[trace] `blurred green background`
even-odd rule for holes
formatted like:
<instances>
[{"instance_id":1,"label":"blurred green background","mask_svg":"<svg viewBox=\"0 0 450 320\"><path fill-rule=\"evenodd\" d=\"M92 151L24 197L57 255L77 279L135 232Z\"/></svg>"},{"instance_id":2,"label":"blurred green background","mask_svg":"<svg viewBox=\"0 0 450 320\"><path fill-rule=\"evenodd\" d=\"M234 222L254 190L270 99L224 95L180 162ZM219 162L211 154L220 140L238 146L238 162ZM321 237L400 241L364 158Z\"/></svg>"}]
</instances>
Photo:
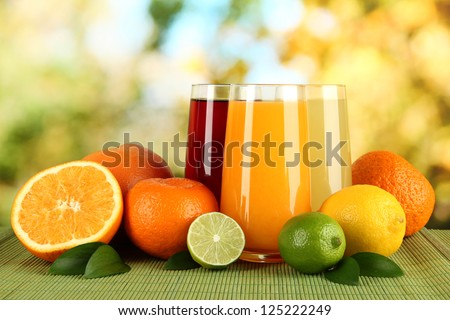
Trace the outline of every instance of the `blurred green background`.
<instances>
[{"instance_id":1,"label":"blurred green background","mask_svg":"<svg viewBox=\"0 0 450 320\"><path fill-rule=\"evenodd\" d=\"M436 209L427 227L450 229L450 2L425 0L369 1L347 0L313 1L303 0L135 0L131 1L109 0L48 0L42 1L0 0L0 225L8 225L12 200L21 185L37 171L62 162L76 159L101 148L108 141L124 142L124 133L129 133L131 140L145 144L153 142L155 152L162 152L162 141L172 141L174 134L180 133L182 139L186 137L188 106L191 85L195 83L341 83L347 86L353 159L373 149L387 149L402 155L426 175L435 189L437 198ZM179 176L184 170L174 164L170 154L165 157Z\"/></svg>"}]
</instances>

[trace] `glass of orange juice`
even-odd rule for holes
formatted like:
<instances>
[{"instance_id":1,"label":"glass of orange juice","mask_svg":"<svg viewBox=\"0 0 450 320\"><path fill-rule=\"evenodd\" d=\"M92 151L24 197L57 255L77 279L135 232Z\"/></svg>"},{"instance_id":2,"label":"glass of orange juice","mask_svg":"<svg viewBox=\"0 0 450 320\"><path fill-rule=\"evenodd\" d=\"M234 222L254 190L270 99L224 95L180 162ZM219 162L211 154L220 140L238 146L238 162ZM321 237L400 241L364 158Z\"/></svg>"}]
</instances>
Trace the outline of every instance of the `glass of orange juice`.
<instances>
[{"instance_id":1,"label":"glass of orange juice","mask_svg":"<svg viewBox=\"0 0 450 320\"><path fill-rule=\"evenodd\" d=\"M307 142L308 136L306 107L304 97L304 87L297 85L231 85L230 91L222 177L221 211L236 220L243 229L246 239L246 246L240 259L255 262L282 262L278 248L278 235L285 222L293 216L310 210L310 193L309 170L302 159L302 148Z\"/></svg>"},{"instance_id":2,"label":"glass of orange juice","mask_svg":"<svg viewBox=\"0 0 450 320\"><path fill-rule=\"evenodd\" d=\"M332 194L343 188L352 185L350 141L346 97L345 85L305 85L305 99L308 118L309 137L306 161L306 165L310 168L311 196L311 207L313 211L318 210L326 199Z\"/></svg>"}]
</instances>

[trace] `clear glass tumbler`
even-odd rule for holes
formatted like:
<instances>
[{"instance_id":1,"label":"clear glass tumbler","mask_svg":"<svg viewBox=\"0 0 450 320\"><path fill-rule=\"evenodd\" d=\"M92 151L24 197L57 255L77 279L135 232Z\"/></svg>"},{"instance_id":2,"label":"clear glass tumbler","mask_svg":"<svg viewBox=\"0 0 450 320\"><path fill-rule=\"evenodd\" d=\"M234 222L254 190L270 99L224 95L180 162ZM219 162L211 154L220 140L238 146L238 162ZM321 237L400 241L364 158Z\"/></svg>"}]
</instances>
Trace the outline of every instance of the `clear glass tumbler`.
<instances>
[{"instance_id":1,"label":"clear glass tumbler","mask_svg":"<svg viewBox=\"0 0 450 320\"><path fill-rule=\"evenodd\" d=\"M188 142L186 156L185 177L191 179L201 182L209 188L214 194L219 204L220 203L222 172L223 150L227 118L229 92L230 86L225 84L198 84L192 86L190 105L190 110L188 132Z\"/></svg>"},{"instance_id":2,"label":"clear glass tumbler","mask_svg":"<svg viewBox=\"0 0 450 320\"><path fill-rule=\"evenodd\" d=\"M332 194L352 184L350 141L345 86L341 85L305 85L305 98L308 120L309 135L307 165L310 169L311 193L311 208L315 211L319 210L323 202Z\"/></svg>"},{"instance_id":3,"label":"clear glass tumbler","mask_svg":"<svg viewBox=\"0 0 450 320\"><path fill-rule=\"evenodd\" d=\"M221 211L236 220L243 229L246 239L246 246L240 259L255 262L282 262L278 248L278 235L285 222L293 216L310 210L310 189L309 170L302 159L302 149L308 138L307 117L303 86L295 85L231 85L226 132L222 182Z\"/></svg>"}]
</instances>

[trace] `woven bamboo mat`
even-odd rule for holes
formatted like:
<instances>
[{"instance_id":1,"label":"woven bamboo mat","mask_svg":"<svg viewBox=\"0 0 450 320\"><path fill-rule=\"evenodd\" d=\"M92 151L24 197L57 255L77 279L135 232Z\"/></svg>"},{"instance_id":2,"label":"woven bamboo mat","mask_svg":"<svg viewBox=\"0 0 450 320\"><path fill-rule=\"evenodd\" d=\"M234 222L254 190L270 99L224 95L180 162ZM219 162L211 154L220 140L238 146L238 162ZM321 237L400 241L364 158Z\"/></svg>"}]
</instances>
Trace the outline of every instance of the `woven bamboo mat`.
<instances>
[{"instance_id":1,"label":"woven bamboo mat","mask_svg":"<svg viewBox=\"0 0 450 320\"><path fill-rule=\"evenodd\" d=\"M152 258L132 248L123 249L119 251L124 259L133 269L128 273L110 277L95 279L84 279L80 276L57 276L48 274L49 263L34 257L24 249L10 229L0 228L0 299L5 300L55 299L126 300L148 299L155 300L235 299L244 300L263 300L356 299L361 300L394 299L421 299L450 299L450 230L423 230L404 241L400 250L391 257L406 272L402 278L379 278L361 277L359 286L347 286L329 282L321 275L305 275L295 271L285 264L255 264L239 261L226 270L214 271L201 268L192 270L174 271L162 270L164 261Z\"/></svg>"}]
</instances>

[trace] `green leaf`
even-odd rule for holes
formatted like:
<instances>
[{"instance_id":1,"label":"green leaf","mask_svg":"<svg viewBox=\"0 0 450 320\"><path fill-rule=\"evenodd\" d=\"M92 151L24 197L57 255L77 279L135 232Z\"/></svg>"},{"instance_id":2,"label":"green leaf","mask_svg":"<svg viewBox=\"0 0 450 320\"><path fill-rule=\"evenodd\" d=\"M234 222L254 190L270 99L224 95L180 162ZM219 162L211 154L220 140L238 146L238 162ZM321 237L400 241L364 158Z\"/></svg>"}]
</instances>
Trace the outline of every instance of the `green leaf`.
<instances>
[{"instance_id":1,"label":"green leaf","mask_svg":"<svg viewBox=\"0 0 450 320\"><path fill-rule=\"evenodd\" d=\"M85 271L84 277L89 279L103 277L127 272L131 270L130 266L124 263L120 256L115 249L108 245L105 245L98 248L92 255L87 264Z\"/></svg>"},{"instance_id":2,"label":"green leaf","mask_svg":"<svg viewBox=\"0 0 450 320\"><path fill-rule=\"evenodd\" d=\"M84 274L88 261L94 252L101 246L105 245L105 243L99 242L93 242L79 245L69 250L62 254L54 261L49 270L49 274L62 275L73 275Z\"/></svg>"},{"instance_id":3,"label":"green leaf","mask_svg":"<svg viewBox=\"0 0 450 320\"><path fill-rule=\"evenodd\" d=\"M336 267L331 270L325 272L325 278L333 282L341 284L350 285L359 285L359 279L360 269L358 264L356 260L350 257L344 257L336 266Z\"/></svg>"},{"instance_id":4,"label":"green leaf","mask_svg":"<svg viewBox=\"0 0 450 320\"><path fill-rule=\"evenodd\" d=\"M400 267L393 261L386 257L382 255L376 253L366 252L360 252L351 256L358 262L360 269L360 276L383 277L398 277L404 274Z\"/></svg>"},{"instance_id":5,"label":"green leaf","mask_svg":"<svg viewBox=\"0 0 450 320\"><path fill-rule=\"evenodd\" d=\"M175 254L170 257L165 264L164 263L163 269L168 270L184 270L198 268L202 266L195 261L194 261L189 251L183 251Z\"/></svg>"}]
</instances>

